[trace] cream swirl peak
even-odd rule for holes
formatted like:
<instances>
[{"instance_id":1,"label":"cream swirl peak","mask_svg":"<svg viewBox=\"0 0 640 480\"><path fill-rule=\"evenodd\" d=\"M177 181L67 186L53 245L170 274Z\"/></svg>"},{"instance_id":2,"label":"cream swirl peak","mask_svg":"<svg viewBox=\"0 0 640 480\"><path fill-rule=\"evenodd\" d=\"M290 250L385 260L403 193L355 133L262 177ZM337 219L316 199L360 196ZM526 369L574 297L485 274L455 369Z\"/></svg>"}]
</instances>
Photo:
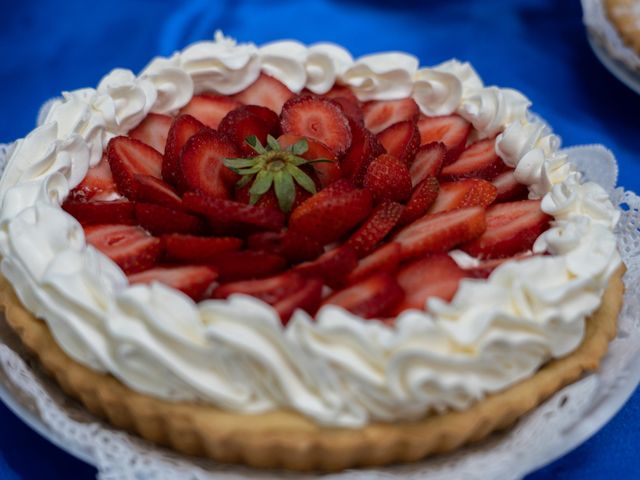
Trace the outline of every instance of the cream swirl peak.
<instances>
[{"instance_id":1,"label":"cream swirl peak","mask_svg":"<svg viewBox=\"0 0 640 480\"><path fill-rule=\"evenodd\" d=\"M470 65L454 61L421 70L415 57L397 52L371 55L354 60L343 48L326 43L307 47L296 42L277 42L259 48L252 44L239 44L216 33L216 41L195 44L169 58L155 58L138 77L124 70L113 71L97 88L67 93L53 108L42 125L16 144L1 183L0 235L1 269L26 307L47 323L58 343L72 358L94 369L109 372L132 389L171 400L198 400L247 414L282 408L292 409L328 426L359 427L373 421L412 420L432 411L463 408L534 373L544 362L572 351L582 340L586 317L598 307L608 279L621 263L612 230L619 216L603 190L594 184L582 183L547 128L527 116L528 100L517 91L484 86ZM274 75L294 90L326 91L335 83L350 86L360 100L413 97L425 115L458 113L472 122L482 138L498 134L495 150L529 188L531 197L542 197L542 209L556 218L552 227L537 240L533 251L553 253L503 264L486 280L464 280L451 303L430 299L429 310L407 310L398 317L395 327L359 318L334 305L322 308L314 320L300 310L284 328L273 308L252 297L240 295L195 303L179 292L159 284L129 286L123 272L106 257L86 244L80 225L59 207L71 188L81 181L90 165L96 165L108 140L132 126L148 112L171 113L184 106L195 93L212 90L220 94L235 94L251 84L262 71ZM456 253L459 262L473 261Z\"/></svg>"}]
</instances>

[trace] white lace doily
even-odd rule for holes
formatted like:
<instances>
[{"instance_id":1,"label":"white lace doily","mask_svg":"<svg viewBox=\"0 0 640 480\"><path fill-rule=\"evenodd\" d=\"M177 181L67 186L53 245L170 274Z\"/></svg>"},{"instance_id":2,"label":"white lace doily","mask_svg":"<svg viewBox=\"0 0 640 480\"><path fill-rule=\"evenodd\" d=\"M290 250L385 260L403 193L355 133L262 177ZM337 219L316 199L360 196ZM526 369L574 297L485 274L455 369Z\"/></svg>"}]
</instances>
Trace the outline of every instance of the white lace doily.
<instances>
[{"instance_id":1,"label":"white lace doily","mask_svg":"<svg viewBox=\"0 0 640 480\"><path fill-rule=\"evenodd\" d=\"M640 73L640 55L630 48L625 44L615 28L609 20L604 10L603 4L603 0L581 0L583 11L583 21L590 33L594 35L612 57L622 62L630 69Z\"/></svg>"},{"instance_id":2,"label":"white lace doily","mask_svg":"<svg viewBox=\"0 0 640 480\"><path fill-rule=\"evenodd\" d=\"M640 380L640 198L633 193L615 187L618 169L613 155L604 146L593 145L570 148L565 150L587 177L601 184L610 194L614 203L624 209L617 231L620 249L628 270L625 276L626 291L624 306L619 319L619 330L599 371L563 389L533 412L520 420L515 427L476 445L419 463L385 468L351 471L320 476L324 479L340 480L389 479L517 479L561 456L581 443L603 426L625 403ZM211 461L190 458L151 445L140 439L117 430L95 419L75 403L66 398L55 385L37 366L29 363L19 342L0 316L0 396L9 407L41 434L71 453L94 465L98 470L98 479L107 480L214 479L218 480L290 478L318 478L314 476L280 472L264 472L243 467L220 465ZM5 164L9 145L0 145L0 173Z\"/></svg>"}]
</instances>

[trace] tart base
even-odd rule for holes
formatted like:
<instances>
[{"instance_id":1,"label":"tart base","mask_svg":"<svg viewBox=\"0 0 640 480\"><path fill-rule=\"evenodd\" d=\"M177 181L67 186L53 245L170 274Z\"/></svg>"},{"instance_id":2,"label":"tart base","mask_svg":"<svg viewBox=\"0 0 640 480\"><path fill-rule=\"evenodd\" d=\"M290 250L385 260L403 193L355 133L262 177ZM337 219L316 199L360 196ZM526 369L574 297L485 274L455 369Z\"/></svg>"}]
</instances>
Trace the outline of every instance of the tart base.
<instances>
[{"instance_id":1,"label":"tart base","mask_svg":"<svg viewBox=\"0 0 640 480\"><path fill-rule=\"evenodd\" d=\"M90 370L67 356L54 340L46 324L35 317L22 306L9 283L0 276L0 304L4 309L7 322L67 394L78 400L91 412L117 427L137 434L154 443L171 448L184 454L208 457L220 462L242 464L260 468L279 468L303 471L335 471L356 467L370 467L402 462L414 462L433 454L449 452L469 443L480 441L493 432L510 426L520 417L533 409L561 388L577 380L584 372L597 369L615 333L624 290L622 266L611 278L600 307L587 321L585 337L580 347L568 356L546 363L535 375L481 401L464 411L426 417L419 421L387 424L375 423L360 429L331 428L319 426L296 412L282 410L256 415L247 415L223 411L212 406L169 402L135 392L111 376Z\"/></svg>"},{"instance_id":2,"label":"tart base","mask_svg":"<svg viewBox=\"0 0 640 480\"><path fill-rule=\"evenodd\" d=\"M639 13L635 15L631 12L637 5L634 8L635 0L605 0L604 6L606 14L625 43L640 56L640 10L635 10Z\"/></svg>"}]
</instances>

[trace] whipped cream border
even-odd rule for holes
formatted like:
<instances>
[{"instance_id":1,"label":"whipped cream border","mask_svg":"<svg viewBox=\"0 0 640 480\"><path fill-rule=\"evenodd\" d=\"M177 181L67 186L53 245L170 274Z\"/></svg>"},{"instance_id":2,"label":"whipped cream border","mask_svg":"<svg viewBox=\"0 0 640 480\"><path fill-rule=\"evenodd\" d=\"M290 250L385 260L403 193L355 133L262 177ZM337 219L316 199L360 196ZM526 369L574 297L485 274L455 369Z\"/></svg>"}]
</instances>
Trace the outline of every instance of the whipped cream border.
<instances>
[{"instance_id":1,"label":"whipped cream border","mask_svg":"<svg viewBox=\"0 0 640 480\"><path fill-rule=\"evenodd\" d=\"M485 86L470 64L453 60L428 68L419 68L416 57L397 52L368 55L354 60L344 48L327 42L308 46L290 40L263 45L239 44L217 32L214 41L194 44L168 58L156 57L138 76L119 68L106 75L97 88L65 92L38 128L16 143L1 181L0 244L2 274L12 283L23 305L46 322L58 343L72 358L96 370L108 372L136 391L178 401L198 401L249 414L280 408L293 409L325 425L357 428L373 421L413 420L429 413L463 408L534 373L545 361L568 354L581 343L586 317L597 309L610 276L621 265L613 229L620 215L601 186L581 181L580 175L559 150L559 141L546 126L528 115L529 100L516 90ZM195 303L183 294L160 284L130 286L123 273L113 262L85 242L81 226L59 206L71 190L98 161L110 138L126 133L149 112L174 113L195 94L207 90L233 95L252 83L262 71L276 77L296 93L305 88L323 94L336 83L349 86L360 100L389 100L411 95L425 115L459 114L472 123L480 139L496 136L496 153L514 169L517 179L528 186L531 198L542 198L542 209L554 217L553 226L536 240L535 253L551 253L501 265L487 280L464 279L451 303L429 299L429 311L411 310L401 313L394 327L355 316L336 306L324 306L313 319L303 311L296 312L287 327L282 327L273 309L255 298L241 295ZM458 253L453 259L470 262Z\"/></svg>"}]
</instances>

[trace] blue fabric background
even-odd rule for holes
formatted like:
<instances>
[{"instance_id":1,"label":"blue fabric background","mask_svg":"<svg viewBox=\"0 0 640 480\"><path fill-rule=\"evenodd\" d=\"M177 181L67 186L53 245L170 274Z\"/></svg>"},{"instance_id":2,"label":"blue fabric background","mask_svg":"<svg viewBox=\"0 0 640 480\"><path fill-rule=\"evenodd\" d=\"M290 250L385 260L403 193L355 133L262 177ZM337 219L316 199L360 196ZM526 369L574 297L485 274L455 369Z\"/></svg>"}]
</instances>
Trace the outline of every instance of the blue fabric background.
<instances>
[{"instance_id":1,"label":"blue fabric background","mask_svg":"<svg viewBox=\"0 0 640 480\"><path fill-rule=\"evenodd\" d=\"M551 123L566 145L603 143L615 152L621 166L620 184L636 191L640 188L640 120L640 98L605 70L592 53L586 40L579 2L566 0L451 0L447 1L335 0L282 1L230 0L215 2L192 0L178 3L166 0L87 2L80 1L26 0L15 2L0 0L5 15L0 35L0 143L26 135L33 127L38 108L44 101L64 90L96 85L103 75L118 65L138 71L156 54L167 55L193 41L210 38L217 27L242 41L264 42L289 37L309 43L326 39L342 44L356 55L385 50L401 50L415 53L426 66L454 57L472 62L486 83L519 88L533 101L534 109ZM548 478L571 479L638 478L637 446L640 439L640 393L636 393L618 415L594 437L563 458L529 476L529 480ZM75 479L94 478L95 470L46 442L0 404L0 479Z\"/></svg>"}]
</instances>

